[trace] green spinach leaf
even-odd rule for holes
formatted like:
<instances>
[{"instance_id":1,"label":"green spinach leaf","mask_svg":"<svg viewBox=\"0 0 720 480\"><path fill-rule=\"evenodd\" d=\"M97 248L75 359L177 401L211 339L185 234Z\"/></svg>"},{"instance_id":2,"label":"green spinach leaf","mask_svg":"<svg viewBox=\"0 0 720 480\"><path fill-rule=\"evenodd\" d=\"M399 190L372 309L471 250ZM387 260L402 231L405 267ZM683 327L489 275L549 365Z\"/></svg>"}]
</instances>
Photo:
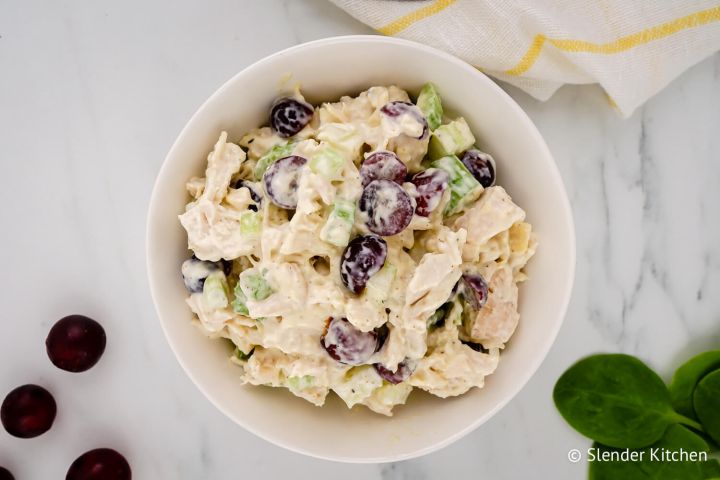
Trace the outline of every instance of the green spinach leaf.
<instances>
[{"instance_id":1,"label":"green spinach leaf","mask_svg":"<svg viewBox=\"0 0 720 480\"><path fill-rule=\"evenodd\" d=\"M681 460L682 451L689 453L694 452L698 453L709 451L709 447L703 439L683 426L677 425L671 425L659 441L648 447L636 451L636 461L597 461L603 454L609 459L614 452L617 456L623 451L594 443L595 461L589 461L589 480L705 480L707 476L702 464L696 460L680 461L666 461L670 460Z\"/></svg>"},{"instance_id":2,"label":"green spinach leaf","mask_svg":"<svg viewBox=\"0 0 720 480\"><path fill-rule=\"evenodd\" d=\"M690 418L697 419L693 405L693 393L698 382L706 375L711 372L720 368L720 350L715 350L702 353L692 358L677 369L673 377L669 387L673 406L677 412Z\"/></svg>"},{"instance_id":3,"label":"green spinach leaf","mask_svg":"<svg viewBox=\"0 0 720 480\"><path fill-rule=\"evenodd\" d=\"M558 409L567 422L580 433L604 445L621 448L642 448L660 440L669 426L675 423L692 423L672 410L668 389L660 377L637 358L622 354L604 354L589 357L579 361L565 372L556 383L553 394L554 401Z\"/></svg>"},{"instance_id":4,"label":"green spinach leaf","mask_svg":"<svg viewBox=\"0 0 720 480\"><path fill-rule=\"evenodd\" d=\"M720 444L720 370L717 370L705 376L697 385L695 389L693 398L695 411L705 431L716 443Z\"/></svg>"},{"instance_id":5,"label":"green spinach leaf","mask_svg":"<svg viewBox=\"0 0 720 480\"><path fill-rule=\"evenodd\" d=\"M704 476L704 478L709 479L715 479L720 478L720 462L716 459L711 459L706 462L702 462L701 466Z\"/></svg>"}]
</instances>

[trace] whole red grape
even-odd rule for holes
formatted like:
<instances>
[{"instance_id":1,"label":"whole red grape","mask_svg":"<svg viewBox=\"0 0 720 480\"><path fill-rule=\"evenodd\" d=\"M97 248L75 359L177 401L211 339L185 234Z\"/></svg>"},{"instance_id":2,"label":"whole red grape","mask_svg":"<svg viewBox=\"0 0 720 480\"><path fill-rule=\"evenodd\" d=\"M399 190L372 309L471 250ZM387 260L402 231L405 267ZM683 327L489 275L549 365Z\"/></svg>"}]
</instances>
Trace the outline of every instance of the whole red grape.
<instances>
[{"instance_id":1,"label":"whole red grape","mask_svg":"<svg viewBox=\"0 0 720 480\"><path fill-rule=\"evenodd\" d=\"M49 332L46 341L46 349L51 362L58 368L71 372L82 372L88 370L96 364L104 352L106 344L106 336L103 327L96 321L82 315L69 315L56 322Z\"/></svg>"},{"instance_id":2,"label":"whole red grape","mask_svg":"<svg viewBox=\"0 0 720 480\"><path fill-rule=\"evenodd\" d=\"M31 438L41 435L50 429L55 418L57 409L53 396L45 389L37 385L27 384L14 389L6 396L0 408L0 419L7 432L18 438Z\"/></svg>"}]
</instances>

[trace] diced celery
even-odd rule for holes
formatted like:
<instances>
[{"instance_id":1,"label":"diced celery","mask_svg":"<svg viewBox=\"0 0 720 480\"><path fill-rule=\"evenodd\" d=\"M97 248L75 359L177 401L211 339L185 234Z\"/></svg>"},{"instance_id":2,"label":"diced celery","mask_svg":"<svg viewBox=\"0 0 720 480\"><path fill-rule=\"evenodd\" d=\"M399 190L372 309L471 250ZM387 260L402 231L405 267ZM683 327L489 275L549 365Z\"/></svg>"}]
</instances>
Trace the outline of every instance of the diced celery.
<instances>
[{"instance_id":1,"label":"diced celery","mask_svg":"<svg viewBox=\"0 0 720 480\"><path fill-rule=\"evenodd\" d=\"M366 365L364 366L354 367L348 371L344 381L333 387L333 389L347 405L350 409L354 405L363 401L369 397L375 389L379 388L383 383L382 378L378 375L373 367Z\"/></svg>"},{"instance_id":2,"label":"diced celery","mask_svg":"<svg viewBox=\"0 0 720 480\"><path fill-rule=\"evenodd\" d=\"M473 146L475 142L475 138L469 128L464 118L461 117L447 124L438 126L432 134L429 142L428 151L429 158L432 160L451 155L457 155L465 151Z\"/></svg>"},{"instance_id":3,"label":"diced celery","mask_svg":"<svg viewBox=\"0 0 720 480\"><path fill-rule=\"evenodd\" d=\"M255 275L249 275L245 278L245 282L248 288L250 289L252 298L258 301L262 301L275 292L262 275L257 274Z\"/></svg>"},{"instance_id":4,"label":"diced celery","mask_svg":"<svg viewBox=\"0 0 720 480\"><path fill-rule=\"evenodd\" d=\"M254 175L257 180L262 179L264 173L270 165L281 158L291 155L292 151L296 145L293 141L286 144L273 146L270 150L257 160L254 170Z\"/></svg>"},{"instance_id":5,"label":"diced celery","mask_svg":"<svg viewBox=\"0 0 720 480\"><path fill-rule=\"evenodd\" d=\"M449 155L436 160L431 163L431 166L445 171L449 174L449 178L451 196L444 213L447 215L451 215L461 210L464 205L466 198L472 198L474 193L483 190L480 184L460 160L455 155Z\"/></svg>"},{"instance_id":6,"label":"diced celery","mask_svg":"<svg viewBox=\"0 0 720 480\"><path fill-rule=\"evenodd\" d=\"M262 221L262 214L259 212L250 211L246 211L241 214L240 221L240 230L241 234L249 236L254 236L259 234L261 229Z\"/></svg>"},{"instance_id":7,"label":"diced celery","mask_svg":"<svg viewBox=\"0 0 720 480\"><path fill-rule=\"evenodd\" d=\"M366 295L380 302L384 302L390 295L392 284L396 276L397 268L390 263L386 261L383 267L367 281L366 288Z\"/></svg>"},{"instance_id":8,"label":"diced celery","mask_svg":"<svg viewBox=\"0 0 720 480\"><path fill-rule=\"evenodd\" d=\"M234 351L234 356L238 359L243 361L247 360L251 357L254 352L254 347L249 353L245 353L238 348L236 347Z\"/></svg>"},{"instance_id":9,"label":"diced celery","mask_svg":"<svg viewBox=\"0 0 720 480\"><path fill-rule=\"evenodd\" d=\"M355 204L353 201L340 198L336 198L327 221L320 233L320 238L324 241L340 247L347 245L350 239L351 232L354 222Z\"/></svg>"},{"instance_id":10,"label":"diced celery","mask_svg":"<svg viewBox=\"0 0 720 480\"><path fill-rule=\"evenodd\" d=\"M312 386L315 380L315 377L311 375L305 375L303 376L291 376L287 378L287 383L291 390L303 390Z\"/></svg>"},{"instance_id":11,"label":"diced celery","mask_svg":"<svg viewBox=\"0 0 720 480\"><path fill-rule=\"evenodd\" d=\"M329 146L325 145L314 154L309 163L310 168L313 172L322 176L328 180L332 181L341 179L341 173L345 163L345 159L343 155L335 149Z\"/></svg>"},{"instance_id":12,"label":"diced celery","mask_svg":"<svg viewBox=\"0 0 720 480\"><path fill-rule=\"evenodd\" d=\"M442 121L443 110L441 100L433 84L428 83L424 85L419 94L416 103L426 118L430 129L432 131L439 127Z\"/></svg>"},{"instance_id":13,"label":"diced celery","mask_svg":"<svg viewBox=\"0 0 720 480\"><path fill-rule=\"evenodd\" d=\"M225 276L222 271L217 271L210 274L205 280L203 288L203 302L206 307L212 309L221 309L228 306L228 301L229 287Z\"/></svg>"},{"instance_id":14,"label":"diced celery","mask_svg":"<svg viewBox=\"0 0 720 480\"><path fill-rule=\"evenodd\" d=\"M234 295L235 297L232 303L232 307L235 312L246 316L250 315L246 304L247 298L240 286L239 281L234 288Z\"/></svg>"}]
</instances>

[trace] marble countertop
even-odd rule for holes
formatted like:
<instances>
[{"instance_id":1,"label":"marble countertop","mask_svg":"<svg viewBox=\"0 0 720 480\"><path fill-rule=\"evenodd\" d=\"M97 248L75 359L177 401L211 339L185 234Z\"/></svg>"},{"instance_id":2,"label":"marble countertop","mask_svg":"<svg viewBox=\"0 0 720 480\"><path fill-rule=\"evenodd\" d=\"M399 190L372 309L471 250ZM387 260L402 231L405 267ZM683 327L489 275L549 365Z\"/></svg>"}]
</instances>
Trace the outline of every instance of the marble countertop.
<instances>
[{"instance_id":1,"label":"marble countertop","mask_svg":"<svg viewBox=\"0 0 720 480\"><path fill-rule=\"evenodd\" d=\"M534 120L556 157L574 208L578 242L577 280L566 321L548 358L523 391L483 427L444 450L412 461L383 465L343 465L307 458L280 449L242 430L217 411L182 372L163 336L150 299L145 272L144 239L146 209L155 176L172 141L199 104L225 80L255 60L293 44L334 35L371 32L326 1L112 1L30 0L20 2L0 1L0 155L3 177L0 193L4 279L0 299L5 306L0 339L0 394L26 382L46 385L55 395L60 410L53 430L33 440L17 440L0 430L0 462L21 479L61 478L76 455L99 446L112 446L127 455L137 479L340 478L344 480L464 478L584 478L586 465L569 463L567 450L590 445L563 422L551 403L552 386L563 370L581 356L598 351L635 353L667 377L681 360L720 341L720 224L717 213L720 205L720 55L716 54L683 74L630 119L621 119L609 106L603 92L592 86L562 88L549 102L541 103L512 88L507 89ZM55 320L69 313L86 313L105 324L109 341L104 359L87 374L71 375L52 367L44 352L44 337Z\"/></svg>"}]
</instances>

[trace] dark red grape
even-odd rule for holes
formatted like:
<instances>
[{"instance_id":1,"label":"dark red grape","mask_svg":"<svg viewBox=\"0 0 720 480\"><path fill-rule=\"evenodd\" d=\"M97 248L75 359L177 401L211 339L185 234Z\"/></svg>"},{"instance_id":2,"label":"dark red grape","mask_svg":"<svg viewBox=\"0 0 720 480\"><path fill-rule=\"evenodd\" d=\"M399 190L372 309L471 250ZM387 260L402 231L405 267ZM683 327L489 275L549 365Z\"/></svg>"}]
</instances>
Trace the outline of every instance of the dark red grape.
<instances>
[{"instance_id":1,"label":"dark red grape","mask_svg":"<svg viewBox=\"0 0 720 480\"><path fill-rule=\"evenodd\" d=\"M270 121L272 128L277 132L279 136L287 138L296 134L301 130L311 121L313 114L313 107L308 104L289 97L285 97L276 100L271 108Z\"/></svg>"},{"instance_id":2,"label":"dark red grape","mask_svg":"<svg viewBox=\"0 0 720 480\"><path fill-rule=\"evenodd\" d=\"M410 377L414 371L417 365L417 362L407 359L398 364L398 368L394 371L390 370L380 363L373 364L374 367L378 374L385 380L393 384L398 384Z\"/></svg>"},{"instance_id":3,"label":"dark red grape","mask_svg":"<svg viewBox=\"0 0 720 480\"><path fill-rule=\"evenodd\" d=\"M82 372L88 370L96 364L104 352L106 345L106 336L103 327L96 321L82 315L69 315L56 322L50 331L46 339L46 349L51 362L58 368L71 372Z\"/></svg>"},{"instance_id":4,"label":"dark red grape","mask_svg":"<svg viewBox=\"0 0 720 480\"><path fill-rule=\"evenodd\" d=\"M465 152L462 157L461 162L467 167L470 172L483 187L487 188L491 186L495 183L495 162L491 155L477 150L473 149Z\"/></svg>"},{"instance_id":5,"label":"dark red grape","mask_svg":"<svg viewBox=\"0 0 720 480\"><path fill-rule=\"evenodd\" d=\"M181 271L186 289L191 293L197 293L202 292L205 280L212 273L218 270L220 266L218 262L213 262L200 260L193 255L190 259L184 261L181 267Z\"/></svg>"},{"instance_id":6,"label":"dark red grape","mask_svg":"<svg viewBox=\"0 0 720 480\"><path fill-rule=\"evenodd\" d=\"M415 197L416 203L415 214L426 217L437 207L442 197L443 193L449 186L449 174L442 169L431 168L415 174L410 181L416 186L416 195Z\"/></svg>"},{"instance_id":7,"label":"dark red grape","mask_svg":"<svg viewBox=\"0 0 720 480\"><path fill-rule=\"evenodd\" d=\"M426 138L429 133L427 120L420 109L415 105L409 102L401 101L394 101L383 106L380 110L383 114L390 118L397 118L406 115L410 115L417 121L423 125L423 129L421 134L418 139Z\"/></svg>"},{"instance_id":8,"label":"dark red grape","mask_svg":"<svg viewBox=\"0 0 720 480\"><path fill-rule=\"evenodd\" d=\"M0 409L0 418L6 431L15 437L24 438L31 438L41 435L50 429L56 416L57 408L53 396L45 389L36 385L28 384L15 388L5 398Z\"/></svg>"},{"instance_id":9,"label":"dark red grape","mask_svg":"<svg viewBox=\"0 0 720 480\"><path fill-rule=\"evenodd\" d=\"M412 219L413 213L413 206L409 195L398 184L389 180L382 179L373 181L365 187L359 201L359 209L368 215L367 224L368 229L374 233L384 236L391 236L399 233L407 227Z\"/></svg>"},{"instance_id":10,"label":"dark red grape","mask_svg":"<svg viewBox=\"0 0 720 480\"><path fill-rule=\"evenodd\" d=\"M297 207L297 190L301 169L306 165L307 161L304 157L294 155L282 158L270 165L263 175L263 181L266 193L272 202L281 208L293 210Z\"/></svg>"},{"instance_id":11,"label":"dark red grape","mask_svg":"<svg viewBox=\"0 0 720 480\"><path fill-rule=\"evenodd\" d=\"M2 467L0 467L0 480L14 480L14 477L11 473L11 472L6 469Z\"/></svg>"},{"instance_id":12,"label":"dark red grape","mask_svg":"<svg viewBox=\"0 0 720 480\"><path fill-rule=\"evenodd\" d=\"M354 238L347 246L344 251L341 259L340 272L341 279L344 285L351 291L355 293L359 293L364 289L369 278L380 270L384 264L387 254L387 244L383 239L376 235L367 235Z\"/></svg>"},{"instance_id":13,"label":"dark red grape","mask_svg":"<svg viewBox=\"0 0 720 480\"><path fill-rule=\"evenodd\" d=\"M346 318L332 318L329 323L326 331L321 340L321 344L332 358L341 363L352 365L359 365L364 363L375 353L378 340L376 331L363 332L354 327Z\"/></svg>"},{"instance_id":14,"label":"dark red grape","mask_svg":"<svg viewBox=\"0 0 720 480\"><path fill-rule=\"evenodd\" d=\"M403 162L392 152L386 151L380 151L370 154L364 161L359 171L362 181L363 188L373 181L377 179L387 179L399 184L402 184L407 174L407 168Z\"/></svg>"},{"instance_id":15,"label":"dark red grape","mask_svg":"<svg viewBox=\"0 0 720 480\"><path fill-rule=\"evenodd\" d=\"M481 309L486 303L488 296L488 286L484 278L479 274L474 274L466 273L461 276L459 290L467 302L476 310Z\"/></svg>"},{"instance_id":16,"label":"dark red grape","mask_svg":"<svg viewBox=\"0 0 720 480\"><path fill-rule=\"evenodd\" d=\"M130 480L132 476L130 467L126 459L119 453L113 449L105 448L100 448L86 452L76 459L71 465L66 475L66 480Z\"/></svg>"}]
</instances>

